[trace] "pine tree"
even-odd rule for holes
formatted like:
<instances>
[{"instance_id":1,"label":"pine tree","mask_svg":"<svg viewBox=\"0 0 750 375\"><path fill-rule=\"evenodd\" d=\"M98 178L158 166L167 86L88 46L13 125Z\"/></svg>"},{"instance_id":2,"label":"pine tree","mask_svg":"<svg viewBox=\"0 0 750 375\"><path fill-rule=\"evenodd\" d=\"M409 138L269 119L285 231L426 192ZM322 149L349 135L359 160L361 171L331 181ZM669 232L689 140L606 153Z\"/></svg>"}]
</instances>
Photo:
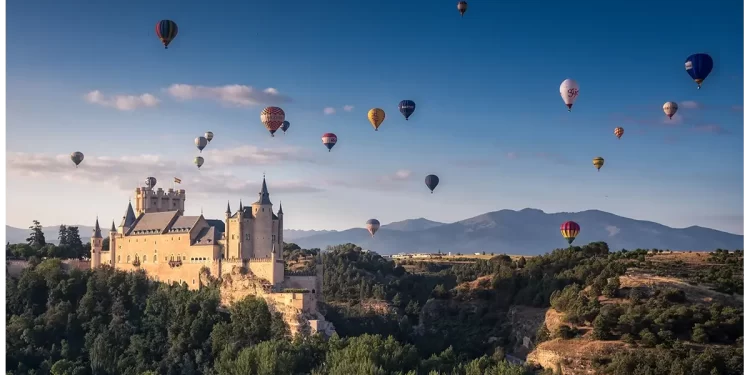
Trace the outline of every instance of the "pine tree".
<instances>
[{"instance_id":1,"label":"pine tree","mask_svg":"<svg viewBox=\"0 0 750 375\"><path fill-rule=\"evenodd\" d=\"M40 248L46 245L45 237L40 222L36 220L33 220L33 225L28 228L31 230L30 236L27 239L27 243L31 246L36 248Z\"/></svg>"}]
</instances>

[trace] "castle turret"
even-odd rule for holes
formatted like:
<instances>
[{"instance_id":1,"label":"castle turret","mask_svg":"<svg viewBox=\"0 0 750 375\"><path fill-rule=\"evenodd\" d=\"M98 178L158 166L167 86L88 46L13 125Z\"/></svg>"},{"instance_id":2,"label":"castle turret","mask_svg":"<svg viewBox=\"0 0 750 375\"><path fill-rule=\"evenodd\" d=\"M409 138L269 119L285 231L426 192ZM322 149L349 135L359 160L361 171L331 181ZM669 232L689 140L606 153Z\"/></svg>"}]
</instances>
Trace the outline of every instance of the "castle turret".
<instances>
[{"instance_id":1,"label":"castle turret","mask_svg":"<svg viewBox=\"0 0 750 375\"><path fill-rule=\"evenodd\" d=\"M281 252L283 249L283 211L281 201L280 202L279 210L277 214L278 218L277 233L278 242L279 246Z\"/></svg>"},{"instance_id":2,"label":"castle turret","mask_svg":"<svg viewBox=\"0 0 750 375\"><path fill-rule=\"evenodd\" d=\"M95 225L91 239L91 268L94 269L99 266L100 266L101 262L102 240L102 236L100 227L99 222L97 217Z\"/></svg>"},{"instance_id":3,"label":"castle turret","mask_svg":"<svg viewBox=\"0 0 750 375\"><path fill-rule=\"evenodd\" d=\"M231 211L229 202L228 200L227 207L225 213L225 218L229 218L231 215Z\"/></svg>"},{"instance_id":4,"label":"castle turret","mask_svg":"<svg viewBox=\"0 0 750 375\"><path fill-rule=\"evenodd\" d=\"M109 264L113 266L114 268L114 262L116 251L116 241L117 231L114 220L113 219L109 234L109 253L110 255Z\"/></svg>"},{"instance_id":5,"label":"castle turret","mask_svg":"<svg viewBox=\"0 0 750 375\"><path fill-rule=\"evenodd\" d=\"M272 210L272 205L265 178L264 176L258 200L252 204L253 226L253 242L254 252L253 257L260 258L266 258L270 257L273 250L273 244L277 241L276 234L274 230L274 214Z\"/></svg>"}]
</instances>

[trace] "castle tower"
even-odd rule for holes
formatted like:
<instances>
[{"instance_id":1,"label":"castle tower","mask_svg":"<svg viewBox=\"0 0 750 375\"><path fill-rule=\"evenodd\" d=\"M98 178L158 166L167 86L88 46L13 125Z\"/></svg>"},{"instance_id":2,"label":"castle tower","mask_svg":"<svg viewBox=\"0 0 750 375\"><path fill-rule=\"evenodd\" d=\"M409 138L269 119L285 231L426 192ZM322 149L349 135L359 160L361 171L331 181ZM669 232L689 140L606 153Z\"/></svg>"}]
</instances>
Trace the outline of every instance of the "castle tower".
<instances>
[{"instance_id":1,"label":"castle tower","mask_svg":"<svg viewBox=\"0 0 750 375\"><path fill-rule=\"evenodd\" d=\"M102 237L99 222L97 217L95 225L91 239L91 251L92 255L91 260L91 269L94 269L100 266L101 262L102 241Z\"/></svg>"},{"instance_id":2,"label":"castle tower","mask_svg":"<svg viewBox=\"0 0 750 375\"><path fill-rule=\"evenodd\" d=\"M184 189L176 190L169 188L166 192L161 188L154 190L152 186L136 187L135 194L136 205L135 210L136 215L143 213L175 211L179 210L184 211L186 194Z\"/></svg>"},{"instance_id":3,"label":"castle tower","mask_svg":"<svg viewBox=\"0 0 750 375\"><path fill-rule=\"evenodd\" d=\"M136 218L131 202L129 202L127 209L119 228L118 229L118 233L125 234L132 226L136 222Z\"/></svg>"},{"instance_id":4,"label":"castle tower","mask_svg":"<svg viewBox=\"0 0 750 375\"><path fill-rule=\"evenodd\" d=\"M279 246L277 246L278 253L277 256L281 257L283 250L283 215L283 211L281 201L280 202L279 210L277 214L278 218L278 224L276 229L277 241L274 243Z\"/></svg>"},{"instance_id":5,"label":"castle tower","mask_svg":"<svg viewBox=\"0 0 750 375\"><path fill-rule=\"evenodd\" d=\"M109 251L110 255L109 264L114 267L115 267L116 252L116 248L117 244L116 241L117 231L114 220L113 219L109 234Z\"/></svg>"},{"instance_id":6,"label":"castle tower","mask_svg":"<svg viewBox=\"0 0 750 375\"><path fill-rule=\"evenodd\" d=\"M258 258L269 258L274 250L273 241L276 237L273 228L273 216L272 205L264 175L261 189L259 193L259 199L251 205L253 218L253 231L252 235L253 241L253 257Z\"/></svg>"}]
</instances>

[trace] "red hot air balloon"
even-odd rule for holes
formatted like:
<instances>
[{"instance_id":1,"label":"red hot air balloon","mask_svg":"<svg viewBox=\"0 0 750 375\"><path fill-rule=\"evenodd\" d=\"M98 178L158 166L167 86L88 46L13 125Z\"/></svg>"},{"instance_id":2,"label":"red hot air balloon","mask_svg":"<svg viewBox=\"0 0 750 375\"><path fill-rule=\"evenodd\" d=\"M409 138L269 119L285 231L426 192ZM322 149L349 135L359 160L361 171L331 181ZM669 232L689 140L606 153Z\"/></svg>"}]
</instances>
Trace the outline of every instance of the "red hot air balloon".
<instances>
[{"instance_id":1,"label":"red hot air balloon","mask_svg":"<svg viewBox=\"0 0 750 375\"><path fill-rule=\"evenodd\" d=\"M562 235L568 242L570 245L575 239L580 231L580 226L576 223L572 221L567 221L560 226L560 231Z\"/></svg>"},{"instance_id":2,"label":"red hot air balloon","mask_svg":"<svg viewBox=\"0 0 750 375\"><path fill-rule=\"evenodd\" d=\"M329 152L337 142L337 136L333 133L325 133L321 138L324 145L328 148Z\"/></svg>"},{"instance_id":3,"label":"red hot air balloon","mask_svg":"<svg viewBox=\"0 0 750 375\"><path fill-rule=\"evenodd\" d=\"M276 107L265 107L262 111L260 116L261 120L265 127L266 127L273 137L275 132L280 128L285 120L285 113L282 108Z\"/></svg>"}]
</instances>

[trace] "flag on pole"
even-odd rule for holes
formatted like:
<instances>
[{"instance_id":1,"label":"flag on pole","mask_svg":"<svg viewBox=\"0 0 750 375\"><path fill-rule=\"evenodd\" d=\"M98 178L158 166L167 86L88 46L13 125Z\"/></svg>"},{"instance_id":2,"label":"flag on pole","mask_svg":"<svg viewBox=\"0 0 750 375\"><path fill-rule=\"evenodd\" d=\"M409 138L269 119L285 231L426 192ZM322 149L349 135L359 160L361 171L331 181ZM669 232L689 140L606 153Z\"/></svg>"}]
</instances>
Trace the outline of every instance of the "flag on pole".
<instances>
[{"instance_id":1,"label":"flag on pole","mask_svg":"<svg viewBox=\"0 0 750 375\"><path fill-rule=\"evenodd\" d=\"M178 183L179 184L181 183L181 179L180 179L176 177L174 177L174 183Z\"/></svg>"}]
</instances>

